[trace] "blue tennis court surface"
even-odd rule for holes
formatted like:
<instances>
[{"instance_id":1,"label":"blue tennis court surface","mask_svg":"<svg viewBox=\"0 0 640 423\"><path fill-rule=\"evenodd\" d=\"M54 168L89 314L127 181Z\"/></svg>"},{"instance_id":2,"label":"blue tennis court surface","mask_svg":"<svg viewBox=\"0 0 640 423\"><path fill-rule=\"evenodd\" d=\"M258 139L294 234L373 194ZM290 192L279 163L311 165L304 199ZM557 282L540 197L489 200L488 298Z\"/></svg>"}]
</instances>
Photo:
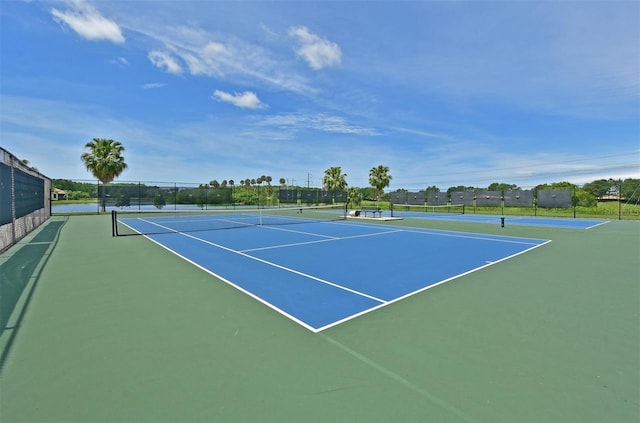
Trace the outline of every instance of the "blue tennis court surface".
<instances>
[{"instance_id":1,"label":"blue tennis court surface","mask_svg":"<svg viewBox=\"0 0 640 423\"><path fill-rule=\"evenodd\" d=\"M206 230L195 232L170 232L145 235L151 240L314 332L318 332L427 289L531 250L550 242L546 240L417 229L405 227L366 224L347 221L310 221L291 225L277 226L256 225L230 230ZM123 221L133 229L148 234L158 225L166 229L168 222L158 223L151 218L128 218Z\"/></svg>"},{"instance_id":2,"label":"blue tennis court surface","mask_svg":"<svg viewBox=\"0 0 640 423\"><path fill-rule=\"evenodd\" d=\"M471 213L461 214L414 212L394 211L394 216L408 218L418 218L440 220L457 221L481 223L490 223L501 224L501 217L505 217L505 225L543 226L548 227L583 229L590 229L597 226L608 223L608 220L560 218L535 216L526 216L504 215L506 216L475 214Z\"/></svg>"}]
</instances>

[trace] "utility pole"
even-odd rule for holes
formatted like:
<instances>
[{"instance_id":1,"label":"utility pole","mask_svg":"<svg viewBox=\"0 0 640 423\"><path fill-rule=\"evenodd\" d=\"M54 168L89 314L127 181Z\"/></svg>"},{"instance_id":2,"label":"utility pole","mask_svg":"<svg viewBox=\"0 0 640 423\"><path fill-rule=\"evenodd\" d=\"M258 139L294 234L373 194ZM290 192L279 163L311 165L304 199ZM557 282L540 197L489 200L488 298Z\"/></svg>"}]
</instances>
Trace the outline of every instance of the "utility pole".
<instances>
[{"instance_id":1,"label":"utility pole","mask_svg":"<svg viewBox=\"0 0 640 423\"><path fill-rule=\"evenodd\" d=\"M620 177L619 181L618 192L618 219L621 220L622 220L622 180Z\"/></svg>"},{"instance_id":2,"label":"utility pole","mask_svg":"<svg viewBox=\"0 0 640 423\"><path fill-rule=\"evenodd\" d=\"M307 185L308 190L310 188L310 184L311 176L313 176L309 173L308 172Z\"/></svg>"}]
</instances>

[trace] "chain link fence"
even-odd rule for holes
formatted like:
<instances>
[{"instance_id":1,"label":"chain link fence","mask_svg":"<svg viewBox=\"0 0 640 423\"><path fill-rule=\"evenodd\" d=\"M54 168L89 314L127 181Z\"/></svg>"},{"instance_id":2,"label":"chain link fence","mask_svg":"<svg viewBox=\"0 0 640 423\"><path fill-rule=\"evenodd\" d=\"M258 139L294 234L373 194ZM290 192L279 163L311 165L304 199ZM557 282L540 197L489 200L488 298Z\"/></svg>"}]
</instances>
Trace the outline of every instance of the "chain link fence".
<instances>
[{"instance_id":1,"label":"chain link fence","mask_svg":"<svg viewBox=\"0 0 640 423\"><path fill-rule=\"evenodd\" d=\"M50 198L51 186L51 180L26 164L9 152L0 147L0 252L4 251L42 224L51 216L51 202Z\"/></svg>"}]
</instances>

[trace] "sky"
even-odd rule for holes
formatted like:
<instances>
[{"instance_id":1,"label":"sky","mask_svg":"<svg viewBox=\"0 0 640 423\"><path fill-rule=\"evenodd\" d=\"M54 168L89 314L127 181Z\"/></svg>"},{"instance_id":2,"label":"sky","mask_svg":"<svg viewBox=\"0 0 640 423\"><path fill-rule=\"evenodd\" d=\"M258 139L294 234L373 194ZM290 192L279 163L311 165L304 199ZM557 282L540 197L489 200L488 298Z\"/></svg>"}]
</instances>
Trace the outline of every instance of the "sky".
<instances>
[{"instance_id":1,"label":"sky","mask_svg":"<svg viewBox=\"0 0 640 423\"><path fill-rule=\"evenodd\" d=\"M109 138L123 143L127 168L116 181L207 183L213 181L254 179L264 175L300 186L320 187L325 170L340 165L349 186L367 187L370 168L386 165L392 178L389 190L460 186L486 187L495 181L529 188L538 184L565 181L580 184L603 178L640 178L640 1L381 1L38 1L6 0L0 1L0 145L50 178L94 180L79 158L92 138Z\"/></svg>"}]
</instances>

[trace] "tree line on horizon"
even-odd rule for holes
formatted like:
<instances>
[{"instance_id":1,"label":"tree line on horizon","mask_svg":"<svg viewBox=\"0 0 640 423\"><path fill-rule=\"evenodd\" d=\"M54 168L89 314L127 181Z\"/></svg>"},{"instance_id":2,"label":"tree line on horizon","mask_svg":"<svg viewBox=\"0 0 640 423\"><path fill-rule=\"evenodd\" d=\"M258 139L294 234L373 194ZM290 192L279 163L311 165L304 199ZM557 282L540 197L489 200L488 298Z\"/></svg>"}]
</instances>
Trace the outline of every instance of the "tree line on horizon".
<instances>
[{"instance_id":1,"label":"tree line on horizon","mask_svg":"<svg viewBox=\"0 0 640 423\"><path fill-rule=\"evenodd\" d=\"M533 190L566 188L574 190L574 196L578 205L591 206L596 205L598 200L608 195L613 195L631 202L639 202L640 192L640 179L635 178L617 179L610 178L594 180L581 186L565 181L537 185ZM81 155L81 159L87 169L104 185L109 184L127 168L123 155L124 147L120 142L109 139L96 138L85 144L86 151ZM382 165L369 169L369 187L348 187L347 178L340 166L334 166L325 170L322 182L323 189L337 191L346 190L348 198L358 201L373 198L378 202L385 197L384 189L388 187L392 178L389 167ZM222 189L230 187L234 190L237 185L239 195L250 193L257 190L259 205L262 185L265 182L264 196L272 199L274 187L270 184L274 179L266 174L255 178L247 178L240 181L238 185L231 179L218 182L215 178L204 184L199 184L198 189ZM64 179L54 179L52 185L56 188L68 191L70 199L91 198L101 194L103 207L106 202L104 196L107 189L98 190L93 184L77 182ZM513 184L495 182L484 188L462 185L449 187L446 192L449 197L452 192L465 191L497 191L522 190L517 185ZM440 188L434 185L425 188L419 192L441 192ZM293 188L286 185L287 179L279 178L280 188ZM133 184L119 183L112 186L125 186ZM157 206L162 206L163 199L157 200ZM397 189L396 192L406 192L406 189ZM139 190L142 183L136 184ZM248 196L246 200L253 201Z\"/></svg>"}]
</instances>

